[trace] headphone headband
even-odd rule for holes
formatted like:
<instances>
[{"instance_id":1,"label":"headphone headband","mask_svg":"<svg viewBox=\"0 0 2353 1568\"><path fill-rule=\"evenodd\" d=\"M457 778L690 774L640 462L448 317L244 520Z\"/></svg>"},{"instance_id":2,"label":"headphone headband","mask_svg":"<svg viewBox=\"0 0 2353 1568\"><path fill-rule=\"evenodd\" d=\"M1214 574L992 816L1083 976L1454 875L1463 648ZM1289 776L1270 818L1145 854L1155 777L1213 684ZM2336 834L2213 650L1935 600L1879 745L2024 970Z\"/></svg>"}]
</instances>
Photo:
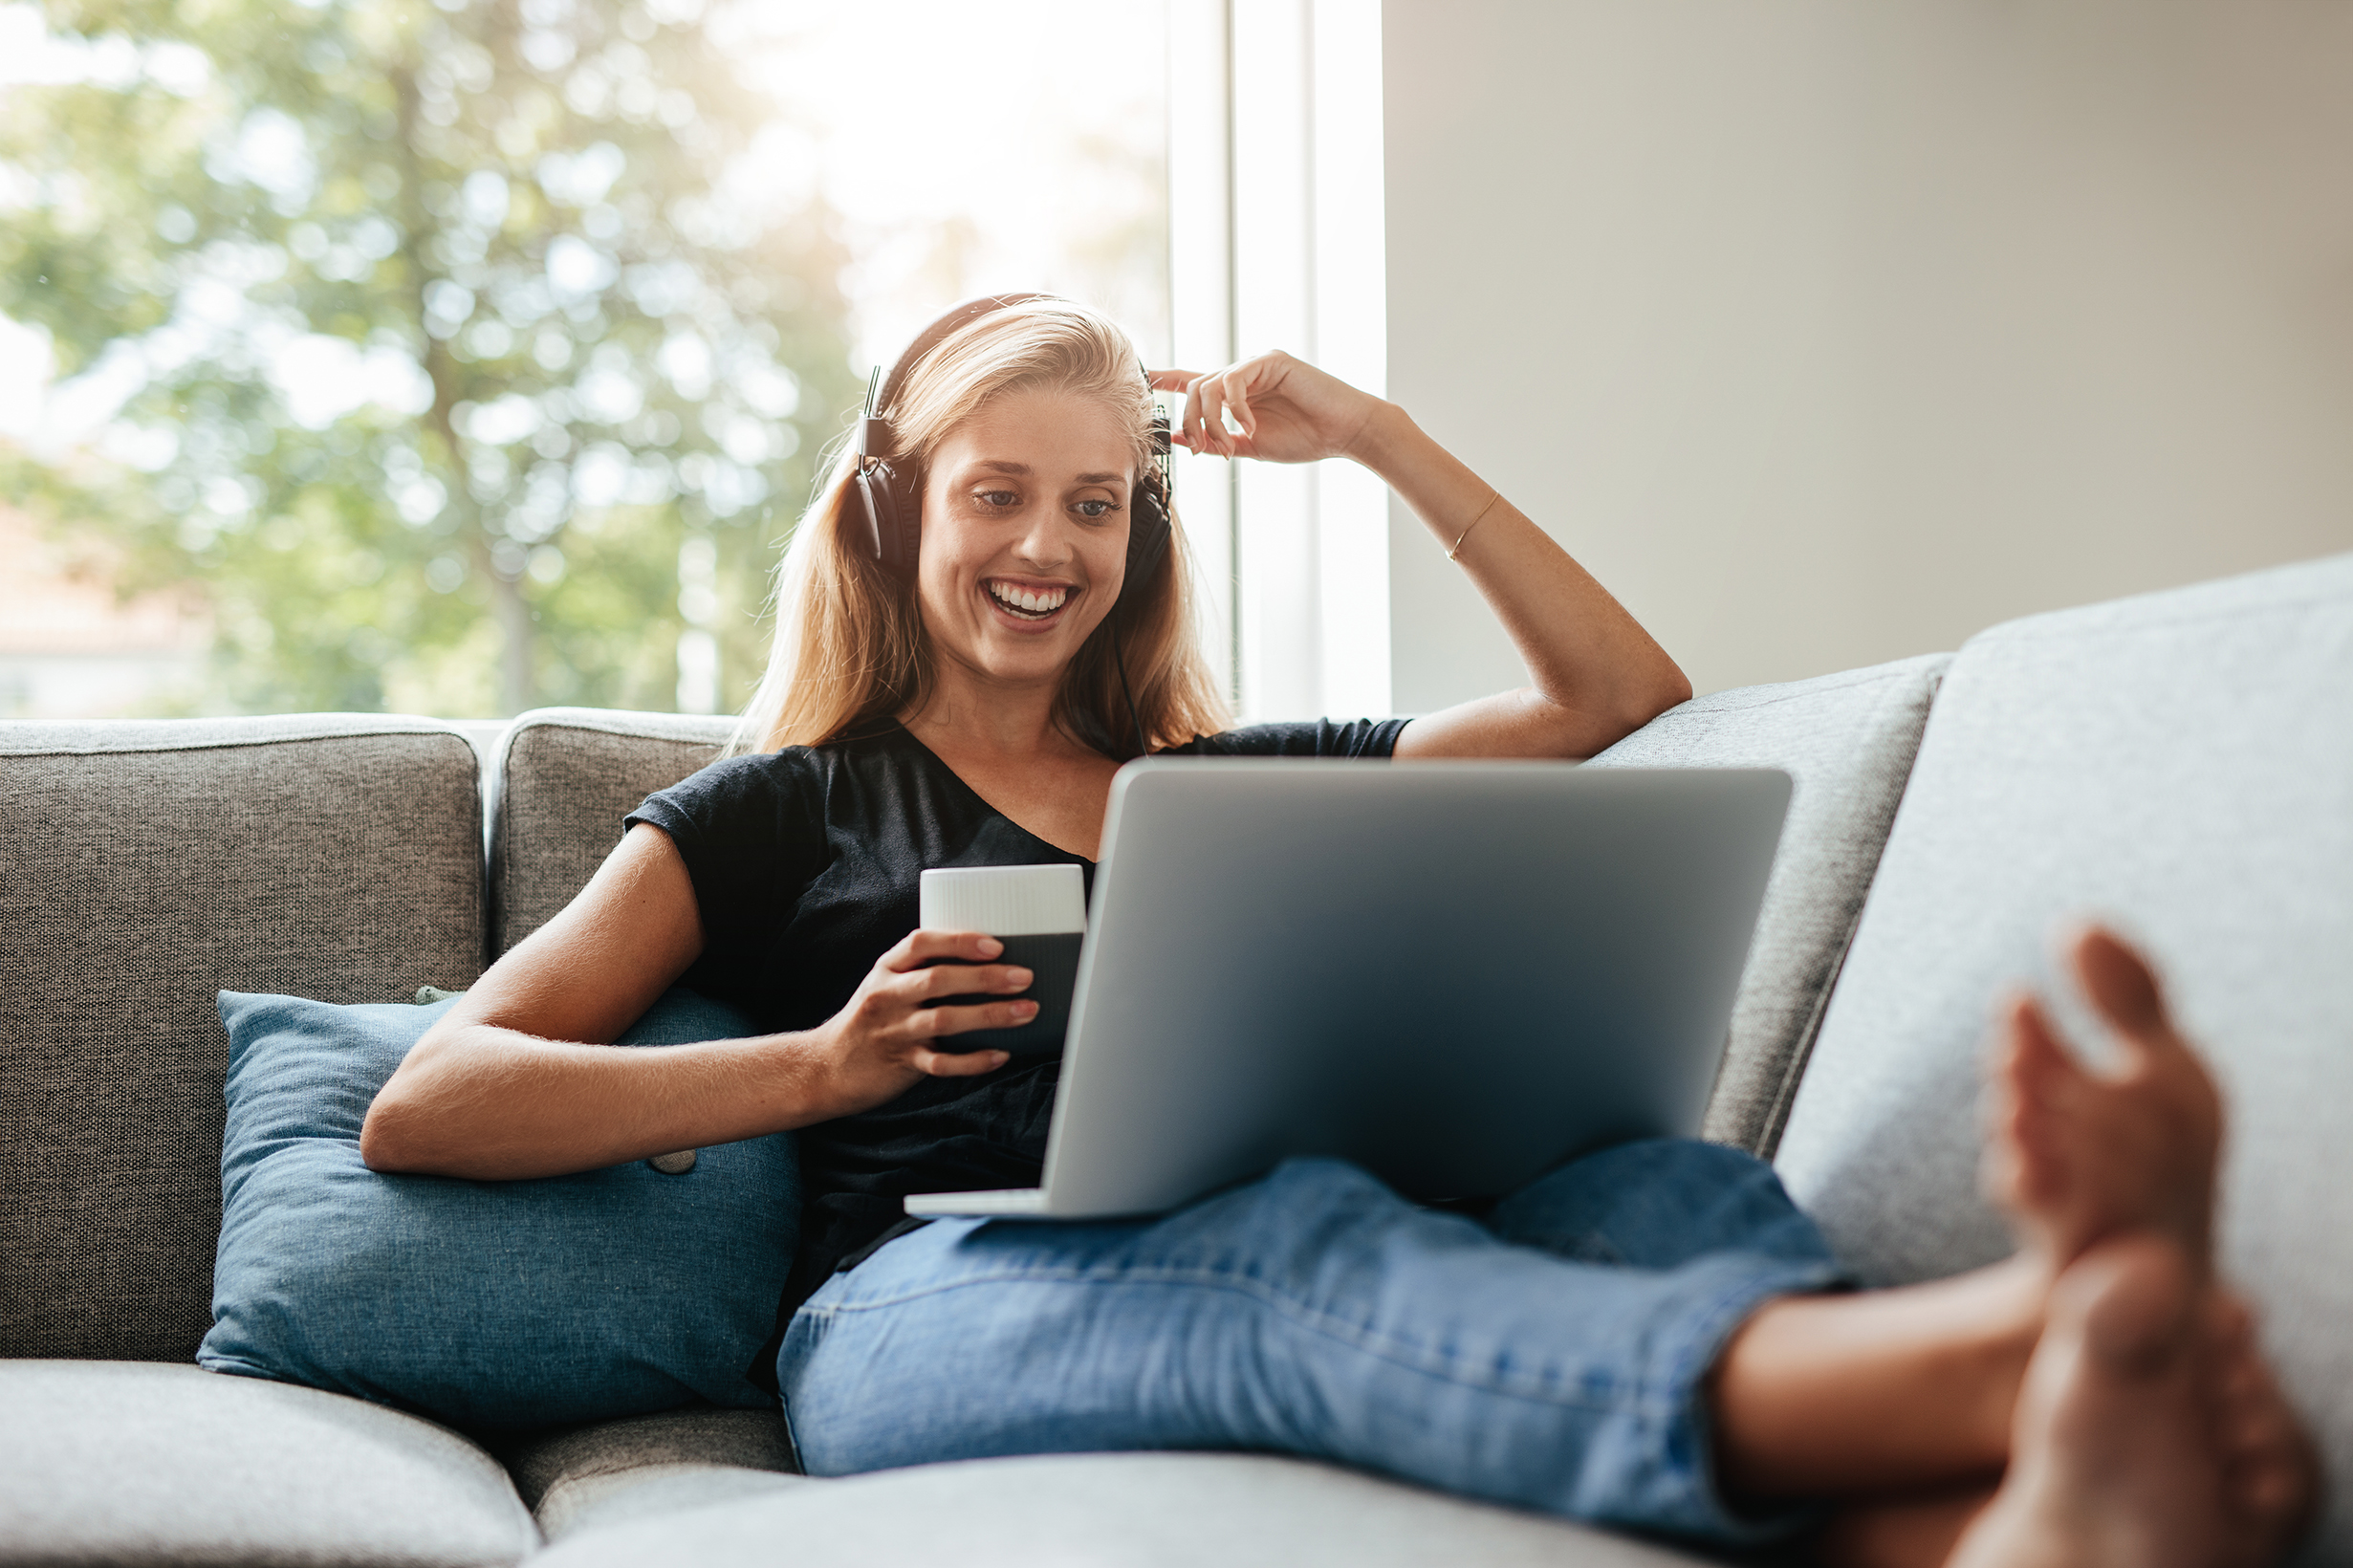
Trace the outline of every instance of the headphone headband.
<instances>
[{"instance_id":1,"label":"headphone headband","mask_svg":"<svg viewBox=\"0 0 2353 1568\"><path fill-rule=\"evenodd\" d=\"M947 338L971 322L1015 305L1057 297L1040 293L1019 293L972 298L953 307L925 329L893 362L877 394L871 389L861 430L861 455L877 458L894 455L893 436L883 411L893 407L913 367ZM886 444L880 448L866 444L877 437Z\"/></svg>"}]
</instances>

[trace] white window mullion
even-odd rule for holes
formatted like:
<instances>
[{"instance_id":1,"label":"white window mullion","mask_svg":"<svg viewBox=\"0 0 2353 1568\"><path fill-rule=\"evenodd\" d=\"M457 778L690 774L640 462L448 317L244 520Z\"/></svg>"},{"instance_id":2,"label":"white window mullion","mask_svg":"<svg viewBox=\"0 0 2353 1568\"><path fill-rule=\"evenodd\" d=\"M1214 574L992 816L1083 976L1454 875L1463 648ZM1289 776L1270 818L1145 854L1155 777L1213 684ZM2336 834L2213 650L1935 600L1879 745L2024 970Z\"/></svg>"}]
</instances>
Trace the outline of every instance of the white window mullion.
<instances>
[{"instance_id":1,"label":"white window mullion","mask_svg":"<svg viewBox=\"0 0 2353 1568\"><path fill-rule=\"evenodd\" d=\"M1228 0L1170 0L1167 9L1169 91L1168 164L1172 361L1178 367L1209 372L1234 359L1230 11ZM1212 670L1229 696L1236 694L1236 576L1234 478L1231 464L1193 456L1180 447L1172 453L1172 477L1177 503L1197 569L1196 624Z\"/></svg>"},{"instance_id":2,"label":"white window mullion","mask_svg":"<svg viewBox=\"0 0 2353 1568\"><path fill-rule=\"evenodd\" d=\"M1234 234L1237 350L1245 357L1279 347L1314 359L1312 86L1309 0L1236 0L1233 15ZM1307 468L1248 464L1237 472L1241 707L1250 718L1296 718L1321 712L1316 475Z\"/></svg>"},{"instance_id":3,"label":"white window mullion","mask_svg":"<svg viewBox=\"0 0 2353 1568\"><path fill-rule=\"evenodd\" d=\"M1385 225L1381 0L1314 0L1312 16L1313 292L1317 362L1336 376L1378 397L1386 395ZM1338 717L1381 716L1392 711L1391 681L1388 490L1376 476L1351 462L1318 464L1316 514L1321 711Z\"/></svg>"}]
</instances>

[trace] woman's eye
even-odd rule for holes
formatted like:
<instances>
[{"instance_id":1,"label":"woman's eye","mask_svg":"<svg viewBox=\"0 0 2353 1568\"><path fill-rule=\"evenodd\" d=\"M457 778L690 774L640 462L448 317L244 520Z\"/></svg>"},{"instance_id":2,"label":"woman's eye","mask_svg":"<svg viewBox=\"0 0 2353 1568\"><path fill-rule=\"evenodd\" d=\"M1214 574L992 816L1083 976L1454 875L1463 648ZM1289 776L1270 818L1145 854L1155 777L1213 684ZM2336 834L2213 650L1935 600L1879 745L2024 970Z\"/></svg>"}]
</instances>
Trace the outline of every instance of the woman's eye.
<instances>
[{"instance_id":1,"label":"woman's eye","mask_svg":"<svg viewBox=\"0 0 2353 1568\"><path fill-rule=\"evenodd\" d=\"M1007 508L1015 504L1018 498L1015 493L1009 490L992 490L976 492L976 497L990 508Z\"/></svg>"},{"instance_id":2,"label":"woman's eye","mask_svg":"<svg viewBox=\"0 0 2353 1568\"><path fill-rule=\"evenodd\" d=\"M1089 499L1077 503L1077 509L1084 517L1091 519L1100 519L1116 508L1116 503L1102 499Z\"/></svg>"}]
</instances>

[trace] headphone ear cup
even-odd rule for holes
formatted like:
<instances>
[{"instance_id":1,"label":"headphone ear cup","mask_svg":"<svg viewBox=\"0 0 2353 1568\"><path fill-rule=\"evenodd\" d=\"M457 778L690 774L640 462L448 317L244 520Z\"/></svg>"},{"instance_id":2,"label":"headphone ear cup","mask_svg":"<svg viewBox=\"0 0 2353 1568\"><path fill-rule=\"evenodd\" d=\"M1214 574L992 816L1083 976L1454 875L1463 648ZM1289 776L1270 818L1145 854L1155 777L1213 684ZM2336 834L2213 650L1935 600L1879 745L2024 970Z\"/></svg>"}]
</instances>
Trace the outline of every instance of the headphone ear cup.
<instances>
[{"instance_id":1,"label":"headphone ear cup","mask_svg":"<svg viewBox=\"0 0 2353 1568\"><path fill-rule=\"evenodd\" d=\"M865 541L868 551L878 560L888 566L888 555L885 541L889 532L885 525L884 512L888 505L887 488L863 467L855 471L852 482L865 529Z\"/></svg>"},{"instance_id":2,"label":"headphone ear cup","mask_svg":"<svg viewBox=\"0 0 2353 1568\"><path fill-rule=\"evenodd\" d=\"M1171 528L1166 460L1172 446L1170 424L1166 412L1155 407L1149 423L1149 448L1154 461L1148 464L1131 496L1131 525L1127 554L1126 585L1140 589L1148 584L1169 544Z\"/></svg>"},{"instance_id":3,"label":"headphone ear cup","mask_svg":"<svg viewBox=\"0 0 2353 1568\"><path fill-rule=\"evenodd\" d=\"M872 551L885 570L899 577L912 577L918 555L920 533L920 511L904 506L896 475L887 463L879 463L858 471L854 480L861 500Z\"/></svg>"},{"instance_id":4,"label":"headphone ear cup","mask_svg":"<svg viewBox=\"0 0 2353 1568\"><path fill-rule=\"evenodd\" d=\"M1155 471L1134 490L1122 599L1129 592L1147 587L1166 552L1171 538L1171 526L1166 495Z\"/></svg>"}]
</instances>

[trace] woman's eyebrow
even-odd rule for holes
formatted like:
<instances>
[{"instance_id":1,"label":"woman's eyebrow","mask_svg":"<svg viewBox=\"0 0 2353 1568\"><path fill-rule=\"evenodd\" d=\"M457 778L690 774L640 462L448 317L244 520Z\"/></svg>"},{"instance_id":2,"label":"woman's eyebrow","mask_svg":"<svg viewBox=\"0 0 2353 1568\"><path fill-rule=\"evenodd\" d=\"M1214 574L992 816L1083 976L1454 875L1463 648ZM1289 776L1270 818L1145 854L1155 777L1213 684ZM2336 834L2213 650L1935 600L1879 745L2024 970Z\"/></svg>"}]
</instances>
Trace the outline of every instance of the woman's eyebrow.
<instances>
[{"instance_id":1,"label":"woman's eyebrow","mask_svg":"<svg viewBox=\"0 0 2353 1568\"><path fill-rule=\"evenodd\" d=\"M1033 476L1035 471L1030 465L1011 460L982 459L970 464L970 472L992 472L1025 478ZM1074 482L1080 485L1112 485L1126 480L1129 475L1116 471L1094 471L1076 475Z\"/></svg>"}]
</instances>

